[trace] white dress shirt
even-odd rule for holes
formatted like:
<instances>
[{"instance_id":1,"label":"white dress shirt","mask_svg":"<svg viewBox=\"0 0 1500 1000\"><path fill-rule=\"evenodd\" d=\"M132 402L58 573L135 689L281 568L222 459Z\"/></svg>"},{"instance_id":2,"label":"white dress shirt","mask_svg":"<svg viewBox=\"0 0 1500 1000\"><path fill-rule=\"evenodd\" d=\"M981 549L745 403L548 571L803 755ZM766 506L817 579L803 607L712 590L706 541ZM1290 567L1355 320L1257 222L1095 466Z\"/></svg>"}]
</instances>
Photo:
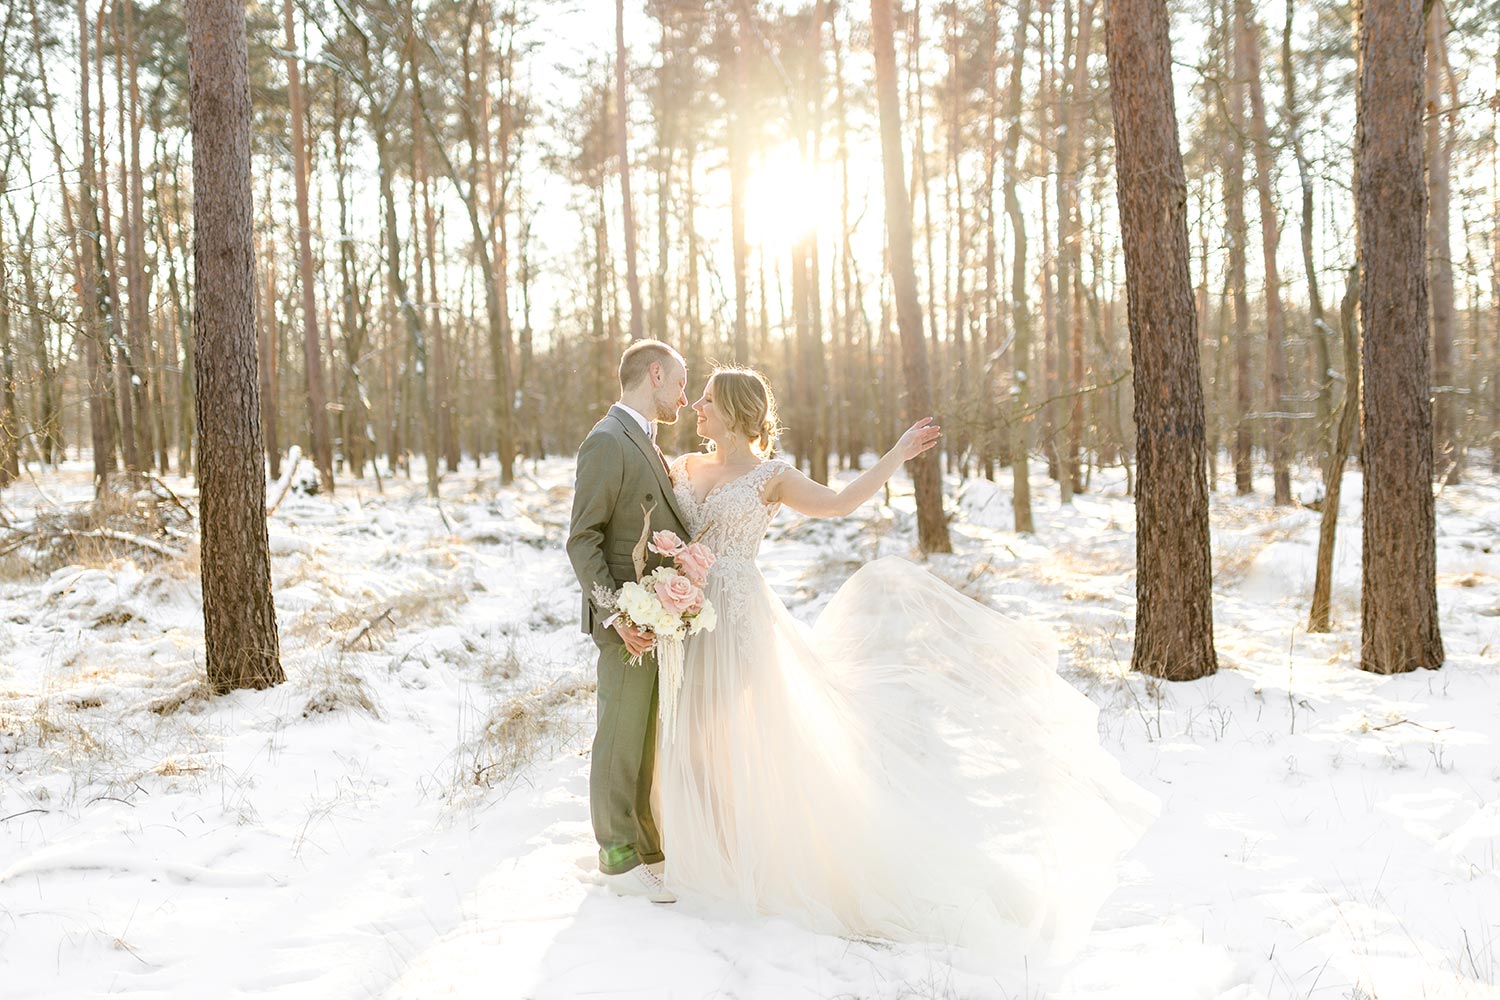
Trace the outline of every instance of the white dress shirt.
<instances>
[{"instance_id":1,"label":"white dress shirt","mask_svg":"<svg viewBox=\"0 0 1500 1000\"><path fill-rule=\"evenodd\" d=\"M642 428L646 433L649 439L654 442L655 435L653 423L640 413L623 402L617 402L615 405L619 407L629 414Z\"/></svg>"}]
</instances>

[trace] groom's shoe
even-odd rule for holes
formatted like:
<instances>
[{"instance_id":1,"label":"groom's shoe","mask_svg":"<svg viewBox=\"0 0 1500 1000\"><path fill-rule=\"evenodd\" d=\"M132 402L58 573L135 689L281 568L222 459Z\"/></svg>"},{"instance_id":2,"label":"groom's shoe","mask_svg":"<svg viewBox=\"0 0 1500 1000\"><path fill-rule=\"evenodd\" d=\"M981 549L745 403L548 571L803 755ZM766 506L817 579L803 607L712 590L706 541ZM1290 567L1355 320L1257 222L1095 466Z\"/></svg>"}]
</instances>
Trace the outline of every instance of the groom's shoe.
<instances>
[{"instance_id":1,"label":"groom's shoe","mask_svg":"<svg viewBox=\"0 0 1500 1000\"><path fill-rule=\"evenodd\" d=\"M616 894L624 896L642 896L656 903L675 903L678 899L665 885L660 875L644 863L624 873L606 876L606 883Z\"/></svg>"}]
</instances>

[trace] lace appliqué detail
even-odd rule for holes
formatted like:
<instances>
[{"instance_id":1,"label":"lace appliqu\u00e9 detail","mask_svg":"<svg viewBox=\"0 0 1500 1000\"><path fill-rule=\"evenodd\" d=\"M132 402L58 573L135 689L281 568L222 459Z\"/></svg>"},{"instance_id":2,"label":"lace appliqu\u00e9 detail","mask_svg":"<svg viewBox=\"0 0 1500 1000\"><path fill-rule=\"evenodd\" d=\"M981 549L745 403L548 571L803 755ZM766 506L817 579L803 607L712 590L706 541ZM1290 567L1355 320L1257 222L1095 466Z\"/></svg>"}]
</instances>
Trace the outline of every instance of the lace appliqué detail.
<instances>
[{"instance_id":1,"label":"lace appliqu\u00e9 detail","mask_svg":"<svg viewBox=\"0 0 1500 1000\"><path fill-rule=\"evenodd\" d=\"M751 588L759 583L760 575L755 563L760 544L781 504L767 504L762 497L765 486L778 472L790 466L780 459L767 460L740 476L718 484L706 494L701 503L696 498L686 469L688 456L684 455L673 462L670 468L676 498L687 519L689 530L715 553L716 561L709 574L710 582L718 581L723 590L724 606L720 608L721 624L735 630L744 619L745 602Z\"/></svg>"}]
</instances>

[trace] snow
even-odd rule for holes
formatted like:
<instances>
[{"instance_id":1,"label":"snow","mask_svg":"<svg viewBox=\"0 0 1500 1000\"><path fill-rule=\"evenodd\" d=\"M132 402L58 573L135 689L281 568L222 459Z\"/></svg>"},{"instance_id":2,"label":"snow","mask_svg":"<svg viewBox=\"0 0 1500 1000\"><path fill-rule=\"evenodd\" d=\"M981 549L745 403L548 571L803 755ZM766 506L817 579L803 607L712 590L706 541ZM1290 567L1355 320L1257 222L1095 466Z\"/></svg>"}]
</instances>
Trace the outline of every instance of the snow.
<instances>
[{"instance_id":1,"label":"snow","mask_svg":"<svg viewBox=\"0 0 1500 1000\"><path fill-rule=\"evenodd\" d=\"M570 504L571 463L528 465L513 488L496 489L493 466L447 475L440 504L425 499L420 480L341 481L334 496L291 490L269 523L285 685L205 698L196 550L180 561L129 548L41 573L8 556L0 564L0 992L10 997L561 997L1372 998L1500 996L1500 535L1500 480L1479 471L1438 493L1438 587L1447 664L1439 671L1378 678L1358 671L1359 476L1345 480L1329 635L1306 633L1319 513L1271 507L1267 480L1252 497L1212 496L1218 675L1171 685L1128 672L1134 602L1134 510L1118 473L1105 472L1066 509L1040 469L1032 482L1036 535L1014 535L1008 483L948 482L956 554L932 559L931 570L1004 613L1049 622L1065 641L1064 676L1100 706L1100 739L1129 775L1162 800L1162 816L1128 858L1082 952L1061 966L813 934L781 919L744 920L688 898L669 908L611 895L596 872L586 801L594 651L576 625L578 592L561 546ZM798 616L810 621L862 560L914 550L911 487L898 478L891 507L874 502L844 521L815 522L783 512L762 555L767 577ZM6 517L89 497L88 466L71 464L6 491ZM1319 496L1317 476L1301 469L1296 495ZM191 482L168 478L173 492L190 499Z\"/></svg>"}]
</instances>

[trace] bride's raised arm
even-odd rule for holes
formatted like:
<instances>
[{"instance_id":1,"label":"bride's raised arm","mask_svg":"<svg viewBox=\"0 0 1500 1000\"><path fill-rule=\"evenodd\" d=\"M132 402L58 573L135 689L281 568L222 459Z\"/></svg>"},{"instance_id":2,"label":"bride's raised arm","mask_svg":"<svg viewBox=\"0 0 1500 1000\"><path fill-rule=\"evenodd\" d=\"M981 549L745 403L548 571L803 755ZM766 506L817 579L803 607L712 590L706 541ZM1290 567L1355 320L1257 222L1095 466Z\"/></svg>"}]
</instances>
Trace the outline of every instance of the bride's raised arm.
<instances>
[{"instance_id":1,"label":"bride's raised arm","mask_svg":"<svg viewBox=\"0 0 1500 1000\"><path fill-rule=\"evenodd\" d=\"M767 503L779 502L804 515L815 517L836 517L848 515L873 496L903 463L927 451L935 445L940 435L940 429L929 416L920 420L907 430L898 441L878 462L840 490L835 490L811 480L793 466L779 473L767 484L763 497Z\"/></svg>"}]
</instances>

